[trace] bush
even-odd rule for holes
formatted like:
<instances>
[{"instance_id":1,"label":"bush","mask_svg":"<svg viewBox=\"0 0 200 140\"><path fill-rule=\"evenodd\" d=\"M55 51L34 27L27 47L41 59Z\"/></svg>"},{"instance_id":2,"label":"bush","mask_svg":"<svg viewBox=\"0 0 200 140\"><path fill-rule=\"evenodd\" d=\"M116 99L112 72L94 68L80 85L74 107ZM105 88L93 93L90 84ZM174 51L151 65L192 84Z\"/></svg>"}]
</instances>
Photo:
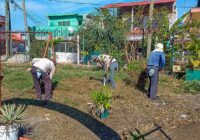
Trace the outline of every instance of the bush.
<instances>
[{"instance_id":1,"label":"bush","mask_svg":"<svg viewBox=\"0 0 200 140\"><path fill-rule=\"evenodd\" d=\"M194 81L185 81L181 87L180 85L181 91L181 92L186 93L196 94L200 94L200 81L196 80L192 80Z\"/></svg>"},{"instance_id":2,"label":"bush","mask_svg":"<svg viewBox=\"0 0 200 140\"><path fill-rule=\"evenodd\" d=\"M90 104L89 110L90 108L90 112L93 116L94 115L100 116L105 110L109 110L111 106L110 103L111 103L112 95L111 97L111 92L108 88L104 87L106 88L102 88L101 90L95 90L91 92L91 94L92 102L94 103Z\"/></svg>"},{"instance_id":3,"label":"bush","mask_svg":"<svg viewBox=\"0 0 200 140\"><path fill-rule=\"evenodd\" d=\"M138 61L133 61L128 64L127 65L127 69L126 71L129 76L130 77L126 79L126 81L128 84L132 84L140 89L144 90L142 89L144 89L147 77L146 72L146 62L145 60L142 60Z\"/></svg>"}]
</instances>

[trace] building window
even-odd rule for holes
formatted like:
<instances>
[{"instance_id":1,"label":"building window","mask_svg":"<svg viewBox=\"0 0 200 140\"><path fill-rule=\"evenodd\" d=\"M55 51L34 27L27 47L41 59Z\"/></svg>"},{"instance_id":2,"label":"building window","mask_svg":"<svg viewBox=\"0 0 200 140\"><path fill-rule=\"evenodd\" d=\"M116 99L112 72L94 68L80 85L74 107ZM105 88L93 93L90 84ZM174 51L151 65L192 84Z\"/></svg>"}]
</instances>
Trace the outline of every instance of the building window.
<instances>
[{"instance_id":1,"label":"building window","mask_svg":"<svg viewBox=\"0 0 200 140\"><path fill-rule=\"evenodd\" d=\"M57 25L62 26L70 26L70 21L62 21L57 23L59 24Z\"/></svg>"},{"instance_id":2,"label":"building window","mask_svg":"<svg viewBox=\"0 0 200 140\"><path fill-rule=\"evenodd\" d=\"M72 53L76 53L77 52L76 48L76 44L71 43L67 42L61 42L56 45L55 46L54 50L56 51L54 52L59 52Z\"/></svg>"}]
</instances>

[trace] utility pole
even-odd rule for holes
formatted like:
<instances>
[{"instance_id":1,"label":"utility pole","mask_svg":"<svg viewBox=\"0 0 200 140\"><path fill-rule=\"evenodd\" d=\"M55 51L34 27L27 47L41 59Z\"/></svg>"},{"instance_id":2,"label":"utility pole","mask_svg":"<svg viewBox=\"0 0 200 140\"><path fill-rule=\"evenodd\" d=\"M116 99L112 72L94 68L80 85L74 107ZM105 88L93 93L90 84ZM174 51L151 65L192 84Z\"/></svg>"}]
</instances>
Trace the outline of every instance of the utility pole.
<instances>
[{"instance_id":1,"label":"utility pole","mask_svg":"<svg viewBox=\"0 0 200 140\"><path fill-rule=\"evenodd\" d=\"M6 56L7 58L11 55L12 51L12 47L10 46L12 46L11 42L12 44L11 39L12 37L10 32L11 28L11 24L10 20L11 22L10 17L10 5L9 0L5 0L5 28L6 34L5 32L6 45L5 43L6 49Z\"/></svg>"},{"instance_id":2,"label":"utility pole","mask_svg":"<svg viewBox=\"0 0 200 140\"><path fill-rule=\"evenodd\" d=\"M77 35L77 65L81 64L80 63L79 59L80 61L80 48L79 44L80 46L79 41L79 35Z\"/></svg>"},{"instance_id":3,"label":"utility pole","mask_svg":"<svg viewBox=\"0 0 200 140\"><path fill-rule=\"evenodd\" d=\"M147 58L148 60L151 51L152 37L152 26L153 14L154 4L154 0L151 0L150 2L149 17L149 30L148 37L147 52Z\"/></svg>"},{"instance_id":4,"label":"utility pole","mask_svg":"<svg viewBox=\"0 0 200 140\"><path fill-rule=\"evenodd\" d=\"M27 21L26 9L25 4L25 0L22 0L22 5L24 16L24 23L26 32L29 32ZM27 46L28 46L27 50L29 51L31 46L30 41L30 34L28 33L26 34L27 40Z\"/></svg>"}]
</instances>

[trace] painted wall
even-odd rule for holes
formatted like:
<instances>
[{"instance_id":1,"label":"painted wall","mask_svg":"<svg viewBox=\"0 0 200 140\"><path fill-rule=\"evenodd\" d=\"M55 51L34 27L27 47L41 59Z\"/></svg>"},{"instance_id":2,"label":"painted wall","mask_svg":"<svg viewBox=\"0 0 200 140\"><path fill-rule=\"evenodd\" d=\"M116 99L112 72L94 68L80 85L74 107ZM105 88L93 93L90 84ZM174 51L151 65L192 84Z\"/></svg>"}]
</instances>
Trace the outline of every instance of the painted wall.
<instances>
[{"instance_id":1,"label":"painted wall","mask_svg":"<svg viewBox=\"0 0 200 140\"><path fill-rule=\"evenodd\" d=\"M77 53L62 52L56 52L56 61L59 63L76 63L77 61Z\"/></svg>"}]
</instances>

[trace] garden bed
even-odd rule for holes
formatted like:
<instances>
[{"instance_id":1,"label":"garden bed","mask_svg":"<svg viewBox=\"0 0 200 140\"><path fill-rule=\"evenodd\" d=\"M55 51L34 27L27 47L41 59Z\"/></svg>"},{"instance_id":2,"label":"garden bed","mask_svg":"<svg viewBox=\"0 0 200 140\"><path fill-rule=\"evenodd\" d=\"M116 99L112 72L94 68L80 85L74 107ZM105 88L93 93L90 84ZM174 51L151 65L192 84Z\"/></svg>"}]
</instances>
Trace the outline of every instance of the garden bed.
<instances>
[{"instance_id":1,"label":"garden bed","mask_svg":"<svg viewBox=\"0 0 200 140\"><path fill-rule=\"evenodd\" d=\"M87 102L91 102L90 93L93 90L97 90L101 88L101 82L97 80L89 80L89 76L96 76L100 78L101 72L94 71L89 69L77 69L72 72L71 68L59 66L57 70L54 78L58 83L54 91L53 98L47 106L40 106L38 102L34 100L35 98L35 92L32 88L32 82L31 75L24 70L15 71L4 67L4 72L5 76L3 82L3 87L2 92L4 101L16 102L19 104L28 104L26 123L30 131L25 137L35 140L39 139L44 140L52 140L56 139L60 140L64 139L73 140L79 139L80 140L91 140L102 139L106 140L113 139L115 140L120 139L132 139L128 131L135 131L135 127L142 132L146 132L154 127L154 122L161 126L162 126L164 131L174 140L178 140L181 135L186 136L180 139L183 140L188 140L188 136L192 140L198 140L200 136L199 129L200 131L200 126L195 124L200 124L200 95L184 94L175 94L174 90L181 82L162 75L161 74L158 94L163 102L155 102L148 99L144 92L142 92L132 86L127 86L123 80L119 77L117 79L117 88L112 91L115 98L112 99L110 114L108 118L102 120L89 115ZM161 134L155 133L145 139L159 140L164 139Z\"/></svg>"}]
</instances>

